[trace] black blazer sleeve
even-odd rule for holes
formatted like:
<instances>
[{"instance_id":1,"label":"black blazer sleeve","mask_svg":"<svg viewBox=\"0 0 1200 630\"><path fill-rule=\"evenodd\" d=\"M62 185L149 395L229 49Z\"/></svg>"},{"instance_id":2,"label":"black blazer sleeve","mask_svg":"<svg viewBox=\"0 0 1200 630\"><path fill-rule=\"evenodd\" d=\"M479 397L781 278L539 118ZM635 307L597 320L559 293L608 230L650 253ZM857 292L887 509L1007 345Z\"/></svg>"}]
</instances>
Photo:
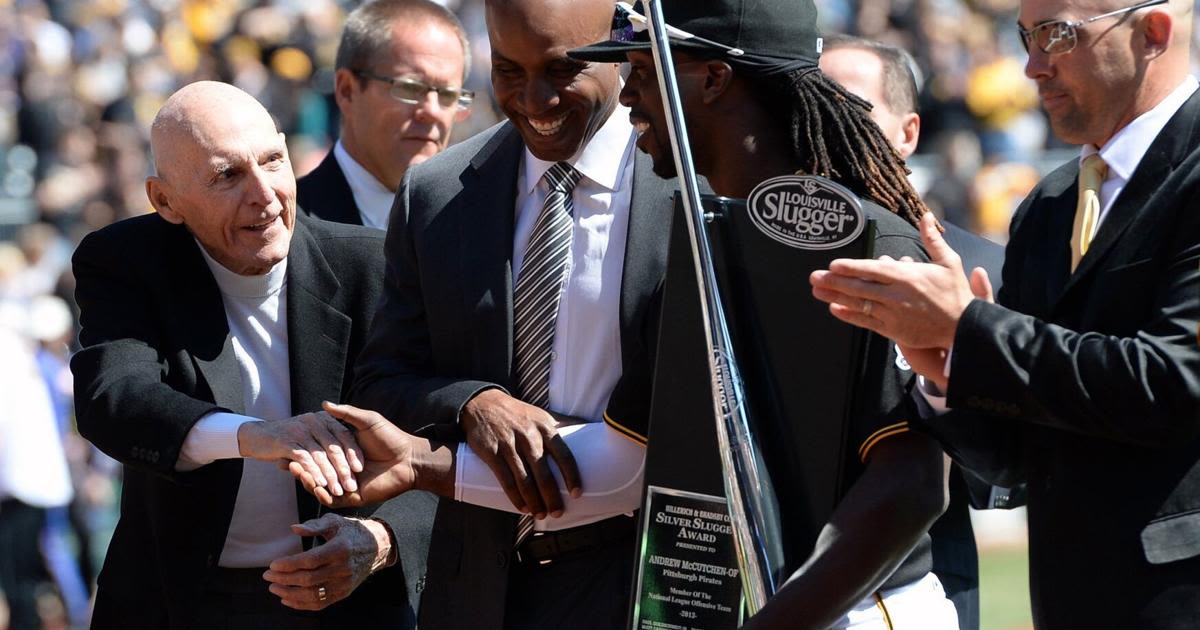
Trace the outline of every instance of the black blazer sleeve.
<instances>
[{"instance_id":1,"label":"black blazer sleeve","mask_svg":"<svg viewBox=\"0 0 1200 630\"><path fill-rule=\"evenodd\" d=\"M163 381L168 369L161 327L153 318L157 308L152 294L154 282L146 277L162 271L154 265L142 265L137 255L130 256L130 244L143 235L130 235L125 223L87 236L73 256L73 267L77 282L76 298L81 314L80 342L83 347L70 361L74 377L77 422L80 433L112 458L132 467L175 478L175 463L189 430L201 417L220 408L212 402L186 395ZM189 375L176 375L187 380Z\"/></svg>"},{"instance_id":2,"label":"black blazer sleeve","mask_svg":"<svg viewBox=\"0 0 1200 630\"><path fill-rule=\"evenodd\" d=\"M480 391L499 386L485 381L434 375L440 373L435 365L414 241L421 226L412 216L413 169L409 169L392 209L385 246L386 267L382 295L366 345L357 363L351 399L355 404L375 410L407 430L442 441L463 441L457 422L462 407Z\"/></svg>"},{"instance_id":3,"label":"black blazer sleeve","mask_svg":"<svg viewBox=\"0 0 1200 630\"><path fill-rule=\"evenodd\" d=\"M1163 194L1149 200L1145 221L1132 223L1128 230L1145 230L1134 254L1099 271L1092 282L1091 299L1078 309L1091 321L1104 321L1104 325L1073 329L1030 314L1007 290L1021 279L1006 277L1000 300L1014 309L977 300L967 308L956 331L948 397L949 406L987 412L1003 420L1021 419L1045 426L1116 441L1163 447L1200 436L1200 355L1196 335L1200 311L1200 215L1191 201L1200 193L1200 169L1194 163L1166 180ZM1013 265L1006 263L1006 275L1017 273Z\"/></svg>"}]
</instances>

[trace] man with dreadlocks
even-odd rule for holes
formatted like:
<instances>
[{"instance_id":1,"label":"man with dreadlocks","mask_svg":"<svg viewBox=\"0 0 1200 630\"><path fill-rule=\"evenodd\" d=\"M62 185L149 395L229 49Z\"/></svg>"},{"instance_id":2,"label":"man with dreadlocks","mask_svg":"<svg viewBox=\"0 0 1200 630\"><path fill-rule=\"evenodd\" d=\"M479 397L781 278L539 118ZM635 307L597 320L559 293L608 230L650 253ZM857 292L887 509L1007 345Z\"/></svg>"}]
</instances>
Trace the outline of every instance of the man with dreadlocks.
<instances>
[{"instance_id":1,"label":"man with dreadlocks","mask_svg":"<svg viewBox=\"0 0 1200 630\"><path fill-rule=\"evenodd\" d=\"M927 210L907 180L905 163L869 116L869 105L818 71L820 40L815 27L816 11L811 1L767 2L744 0L660 0L669 26L679 87L697 169L717 194L745 199L757 184L770 177L795 173L828 177L862 197L867 217L876 221L876 252L895 258L925 259L916 225ZM857 401L849 440L860 456L848 458L844 474L852 483L817 539L813 552L761 611L749 620L744 628L870 628L915 627L932 630L958 627L955 611L930 568L928 528L946 507L946 456L930 437L907 430L907 421L916 414L909 397L913 376L885 338L869 337L865 391L876 394ZM617 22L632 15L619 7L611 40L570 52L573 57L598 61L628 60L632 69L620 97L640 135L637 147L651 155L657 175L673 178L675 168L647 32ZM629 25L639 24L636 6Z\"/></svg>"}]
</instances>

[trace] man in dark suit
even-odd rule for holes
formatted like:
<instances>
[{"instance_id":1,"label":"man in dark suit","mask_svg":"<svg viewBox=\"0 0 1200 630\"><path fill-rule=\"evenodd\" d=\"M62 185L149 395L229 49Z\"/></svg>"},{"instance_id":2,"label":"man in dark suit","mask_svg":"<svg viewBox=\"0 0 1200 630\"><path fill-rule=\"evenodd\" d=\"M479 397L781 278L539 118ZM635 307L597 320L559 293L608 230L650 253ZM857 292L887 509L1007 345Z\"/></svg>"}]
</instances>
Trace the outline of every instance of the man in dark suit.
<instances>
[{"instance_id":1,"label":"man in dark suit","mask_svg":"<svg viewBox=\"0 0 1200 630\"><path fill-rule=\"evenodd\" d=\"M285 628L342 627L357 620L381 619L400 627L412 627L415 611L401 595L401 569L387 570L393 582L373 580L349 602L324 614L300 613L285 607L316 610L345 598L372 573L400 559L404 570L420 574L424 568L392 542L384 522L329 514L317 519L318 507L276 464L296 462L337 495L357 489L353 473L362 469L351 435L319 409L320 401L341 399L349 387L352 363L365 338L382 281L382 233L295 217L295 184L282 135L255 99L228 84L198 81L173 94L156 117L151 133L157 174L147 179L147 193L158 214L122 221L85 237L74 257L83 349L72 358L79 432L125 466L121 513L99 581L94 628ZM323 579L296 585L288 556L300 553L316 534L328 539L306 566Z\"/></svg>"},{"instance_id":2,"label":"man in dark suit","mask_svg":"<svg viewBox=\"0 0 1200 630\"><path fill-rule=\"evenodd\" d=\"M1060 167L1041 182L1014 215L998 303L991 303L986 279L977 274L964 283L960 261L928 221L921 227L934 264L920 265L887 261L837 261L812 277L815 292L840 319L878 331L902 344L914 368L947 394L949 412L927 423L959 462L993 482L1028 482L1031 587L1035 624L1040 628L1194 628L1200 621L1200 353L1195 337L1200 311L1200 218L1193 201L1200 192L1200 97L1188 72L1193 6L1187 0L1133 4L1026 0L1021 6L1019 23L1029 54L1026 73L1036 81L1054 133L1065 141L1083 145L1081 159Z\"/></svg>"},{"instance_id":3,"label":"man in dark suit","mask_svg":"<svg viewBox=\"0 0 1200 630\"><path fill-rule=\"evenodd\" d=\"M844 35L825 36L820 63L821 71L872 105L871 115L901 157L907 160L915 151L919 141L921 120L917 108L918 88L912 68L912 58L905 50L888 44ZM979 626L978 557L969 511L972 498L977 498L976 507L993 507L992 496L1009 497L1010 493L1003 490L994 493L991 487L956 466L950 478L950 503L946 511L930 529L934 570L958 612L960 630L977 630ZM944 239L960 254L967 269L983 267L991 277L999 278L1003 260L1003 247L942 219ZM1013 507L1007 503L996 507Z\"/></svg>"},{"instance_id":4,"label":"man in dark suit","mask_svg":"<svg viewBox=\"0 0 1200 630\"><path fill-rule=\"evenodd\" d=\"M454 123L469 116L472 93L461 88L469 72L470 48L463 26L452 12L431 0L377 0L359 5L346 19L336 58L334 95L341 117L340 138L318 167L297 181L297 199L301 210L326 220L385 229L394 194L408 168L431 157L448 146Z\"/></svg>"},{"instance_id":5,"label":"man in dark suit","mask_svg":"<svg viewBox=\"0 0 1200 630\"><path fill-rule=\"evenodd\" d=\"M609 31L613 5L605 0L499 0L486 3L494 90L508 121L409 170L398 194L387 241L388 266L383 297L368 344L358 364L352 400L418 434L457 443L460 484L455 499L439 503L421 612L421 624L435 628L622 628L632 583L634 520L627 515L638 508L643 436L628 434L604 412L610 393L619 385L648 403L654 325L647 317L649 297L663 278L671 201L670 186L657 178L634 148L635 134L616 98L620 84L617 64L591 64L568 59L566 50L593 41ZM569 497L560 496L550 459L561 474ZM546 225L569 241L542 241ZM518 523L534 526L531 536L518 535ZM483 473L473 482L467 462Z\"/></svg>"}]
</instances>

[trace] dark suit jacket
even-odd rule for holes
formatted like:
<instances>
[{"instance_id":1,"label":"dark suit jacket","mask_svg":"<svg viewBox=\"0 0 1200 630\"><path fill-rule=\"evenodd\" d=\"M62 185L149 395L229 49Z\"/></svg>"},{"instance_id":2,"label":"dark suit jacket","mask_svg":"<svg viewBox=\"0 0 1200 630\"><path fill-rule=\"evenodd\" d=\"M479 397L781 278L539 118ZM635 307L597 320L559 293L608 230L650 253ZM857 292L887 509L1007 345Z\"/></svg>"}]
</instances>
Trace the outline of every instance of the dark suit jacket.
<instances>
[{"instance_id":1,"label":"dark suit jacket","mask_svg":"<svg viewBox=\"0 0 1200 630\"><path fill-rule=\"evenodd\" d=\"M352 190L331 149L319 165L309 173L297 179L297 203L301 210L312 216L329 221L354 225L363 225L361 215L354 198Z\"/></svg>"},{"instance_id":2,"label":"dark suit jacket","mask_svg":"<svg viewBox=\"0 0 1200 630\"><path fill-rule=\"evenodd\" d=\"M976 301L965 311L956 333L948 396L953 412L928 422L957 460L1001 486L1028 480L1031 584L1035 620L1040 628L1200 628L1200 387L1200 352L1196 338L1200 309L1200 217L1195 200L1200 197L1200 95L1193 95L1154 141L1096 233L1096 238L1073 275L1069 269L1069 243L1077 195L1078 162L1074 160L1045 177L1014 216L998 306Z\"/></svg>"},{"instance_id":3,"label":"dark suit jacket","mask_svg":"<svg viewBox=\"0 0 1200 630\"><path fill-rule=\"evenodd\" d=\"M517 173L523 152L522 140L512 124L503 123L409 170L392 212L386 248L388 265L383 298L366 348L356 370L353 400L420 434L458 443L464 439L457 423L460 409L477 391L497 386L509 389L515 384L513 369L511 260ZM438 509L421 612L421 624L429 628L484 630L501 628L517 515L442 499ZM648 404L654 323L647 316L650 297L664 277L671 206L671 184L653 176L648 157L638 153L636 161L620 300L620 329L624 375L616 387L643 390Z\"/></svg>"},{"instance_id":4,"label":"dark suit jacket","mask_svg":"<svg viewBox=\"0 0 1200 630\"><path fill-rule=\"evenodd\" d=\"M175 472L176 461L190 428L205 414L219 410L244 412L243 390L220 293L192 235L184 228L152 215L122 221L87 236L73 257L81 316L83 349L73 357L78 427L82 435L125 466L121 514L99 580L98 610L122 611L122 621L97 616L92 623L101 629L137 623L140 627L189 628L207 570L215 566L223 547L242 473L241 459L220 460L190 472ZM288 260L287 319L293 412L318 411L322 400L342 400L349 388L353 362L364 341L383 280L382 237L381 232L302 218L296 224ZM389 569L374 576L349 599L331 608L328 619L345 619L338 614L372 614L402 627L413 625L414 609L397 593L403 589L401 570ZM318 514L316 501L297 487L301 520ZM402 565L422 574L424 558L410 559L401 546Z\"/></svg>"}]
</instances>

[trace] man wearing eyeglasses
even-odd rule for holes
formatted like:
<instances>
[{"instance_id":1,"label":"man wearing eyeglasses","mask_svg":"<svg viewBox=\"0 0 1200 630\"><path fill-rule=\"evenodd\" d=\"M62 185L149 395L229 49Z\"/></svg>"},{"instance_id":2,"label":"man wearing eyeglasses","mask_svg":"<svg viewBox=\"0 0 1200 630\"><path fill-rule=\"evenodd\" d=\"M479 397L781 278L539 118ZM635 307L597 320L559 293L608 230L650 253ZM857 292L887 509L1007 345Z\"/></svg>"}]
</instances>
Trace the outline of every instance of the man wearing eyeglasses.
<instances>
[{"instance_id":1,"label":"man wearing eyeglasses","mask_svg":"<svg viewBox=\"0 0 1200 630\"><path fill-rule=\"evenodd\" d=\"M926 393L946 393L948 412L926 423L959 462L999 485L1028 482L1032 607L1037 628L1196 628L1200 623L1200 352L1193 337L1200 317L1200 106L1196 79L1188 74L1193 0L1118 1L1024 0L1021 5L1018 28L1029 55L1025 73L1035 81L1053 130L1061 140L1082 145L1081 156L1048 175L1022 204L1013 220L998 301L993 304L984 277L962 280L961 262L928 221L922 226L931 265L886 261L838 261L811 276L815 294L840 319L881 333L900 344L913 367L927 379Z\"/></svg>"},{"instance_id":2,"label":"man wearing eyeglasses","mask_svg":"<svg viewBox=\"0 0 1200 630\"><path fill-rule=\"evenodd\" d=\"M442 151L449 142L453 125L469 116L473 93L461 87L469 72L469 43L463 27L451 11L429 0L377 0L362 5L348 15L337 52L334 95L341 115L341 137L317 168L298 180L298 204L304 210L323 219L385 229L395 192L408 168Z\"/></svg>"}]
</instances>

